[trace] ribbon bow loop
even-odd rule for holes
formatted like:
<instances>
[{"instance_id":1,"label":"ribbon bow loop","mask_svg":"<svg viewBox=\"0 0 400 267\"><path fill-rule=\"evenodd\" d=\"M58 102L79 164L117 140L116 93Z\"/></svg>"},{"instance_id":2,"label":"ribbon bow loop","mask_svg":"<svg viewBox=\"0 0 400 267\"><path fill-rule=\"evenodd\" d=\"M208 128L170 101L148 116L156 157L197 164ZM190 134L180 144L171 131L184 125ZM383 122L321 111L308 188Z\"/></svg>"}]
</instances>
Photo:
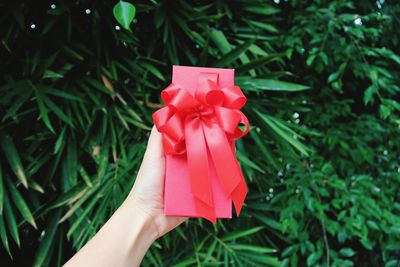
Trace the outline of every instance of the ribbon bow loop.
<instances>
[{"instance_id":1,"label":"ribbon bow loop","mask_svg":"<svg viewBox=\"0 0 400 267\"><path fill-rule=\"evenodd\" d=\"M246 98L238 86L219 88L218 73L200 73L198 79L198 88L193 95L180 85L172 83L162 91L161 96L166 106L156 111L153 115L153 119L157 128L163 135L163 144L166 154L173 155L186 154L189 170L189 175L191 190L195 198L196 209L201 216L215 223L216 217L211 182L209 175L209 164L213 163L224 193L231 198L234 203L237 214L239 214L248 190L242 173L235 155L234 141L249 132L249 123L246 117L240 110L246 103ZM241 130L239 126L244 126L245 130Z\"/></svg>"}]
</instances>

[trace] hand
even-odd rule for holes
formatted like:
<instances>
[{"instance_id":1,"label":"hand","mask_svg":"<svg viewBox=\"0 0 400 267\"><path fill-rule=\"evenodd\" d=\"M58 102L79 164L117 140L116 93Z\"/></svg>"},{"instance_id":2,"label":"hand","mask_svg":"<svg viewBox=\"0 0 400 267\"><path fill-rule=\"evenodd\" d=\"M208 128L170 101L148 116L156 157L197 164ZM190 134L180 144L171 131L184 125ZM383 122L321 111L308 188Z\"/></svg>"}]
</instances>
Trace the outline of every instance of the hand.
<instances>
[{"instance_id":1,"label":"hand","mask_svg":"<svg viewBox=\"0 0 400 267\"><path fill-rule=\"evenodd\" d=\"M162 143L162 136L155 127L153 127L149 139L144 157L134 185L126 201L129 201L135 204L131 205L143 212L144 216L149 216L149 219L154 223L157 230L157 238L162 236L186 220L187 218L184 217L164 216L163 194L165 170L165 158Z\"/></svg>"},{"instance_id":2,"label":"hand","mask_svg":"<svg viewBox=\"0 0 400 267\"><path fill-rule=\"evenodd\" d=\"M161 134L153 127L148 143L145 155L133 188L124 202L107 222L93 238L64 265L69 267L88 266L104 267L113 266L139 266L143 257L154 240L162 236L187 219L182 217L165 216L163 208L163 194L165 170L165 160L162 142Z\"/></svg>"}]
</instances>

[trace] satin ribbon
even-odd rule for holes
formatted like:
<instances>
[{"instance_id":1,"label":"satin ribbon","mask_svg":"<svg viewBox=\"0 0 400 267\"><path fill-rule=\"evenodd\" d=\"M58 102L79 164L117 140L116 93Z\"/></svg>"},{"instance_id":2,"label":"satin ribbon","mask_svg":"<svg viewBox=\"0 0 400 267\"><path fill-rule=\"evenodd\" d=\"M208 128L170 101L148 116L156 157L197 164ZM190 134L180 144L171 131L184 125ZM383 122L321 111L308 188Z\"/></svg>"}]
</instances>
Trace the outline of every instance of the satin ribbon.
<instances>
[{"instance_id":1,"label":"satin ribbon","mask_svg":"<svg viewBox=\"0 0 400 267\"><path fill-rule=\"evenodd\" d=\"M248 133L249 125L247 118L240 110L246 104L246 98L238 86L220 88L217 73L199 73L198 88L193 96L184 88L178 84L171 84L161 92L162 99L166 106L156 111L152 116L158 131L162 133L165 153L171 155L181 155L186 153L189 171L191 190L195 198L195 207L200 216L216 223L216 217L211 182L209 174L209 164L213 162L224 193L232 199L238 216L248 191L242 172L235 155L234 141ZM240 130L239 125L245 126L245 130Z\"/></svg>"}]
</instances>

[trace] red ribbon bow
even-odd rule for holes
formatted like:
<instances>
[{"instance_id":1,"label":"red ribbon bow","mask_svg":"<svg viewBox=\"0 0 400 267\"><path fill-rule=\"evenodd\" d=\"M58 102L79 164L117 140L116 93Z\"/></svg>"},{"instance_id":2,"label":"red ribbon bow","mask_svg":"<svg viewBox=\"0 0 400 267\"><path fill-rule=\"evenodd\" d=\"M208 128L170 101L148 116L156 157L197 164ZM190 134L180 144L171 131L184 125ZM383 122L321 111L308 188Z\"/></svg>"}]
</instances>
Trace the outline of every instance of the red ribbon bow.
<instances>
[{"instance_id":1,"label":"red ribbon bow","mask_svg":"<svg viewBox=\"0 0 400 267\"><path fill-rule=\"evenodd\" d=\"M178 84L171 84L161 92L161 96L166 106L153 113L153 119L157 128L163 135L163 144L166 155L180 155L186 153L189 170L191 189L195 199L196 209L201 216L215 223L216 217L213 201L211 182L209 175L209 163L208 150L225 194L233 200L237 214L239 214L248 190L242 173L236 158L234 145L233 141L245 135L249 130L249 124L245 115L238 110L246 104L246 98L238 86L220 88L218 82L218 73L199 73L198 86L194 96ZM240 123L247 128L243 131L239 129Z\"/></svg>"}]
</instances>

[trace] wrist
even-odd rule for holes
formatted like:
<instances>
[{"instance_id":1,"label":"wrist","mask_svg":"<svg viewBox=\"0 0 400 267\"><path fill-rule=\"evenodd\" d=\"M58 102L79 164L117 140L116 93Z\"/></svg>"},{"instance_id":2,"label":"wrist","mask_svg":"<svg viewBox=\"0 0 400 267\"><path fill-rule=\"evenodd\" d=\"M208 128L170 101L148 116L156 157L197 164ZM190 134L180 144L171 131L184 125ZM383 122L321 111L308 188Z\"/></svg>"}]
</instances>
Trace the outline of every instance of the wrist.
<instances>
[{"instance_id":1,"label":"wrist","mask_svg":"<svg viewBox=\"0 0 400 267\"><path fill-rule=\"evenodd\" d=\"M153 243L159 236L159 232L157 227L151 214L147 212L143 209L143 205L135 199L127 199L120 208L123 213L127 214L133 228L137 229L142 238L143 238L148 242Z\"/></svg>"},{"instance_id":2,"label":"wrist","mask_svg":"<svg viewBox=\"0 0 400 267\"><path fill-rule=\"evenodd\" d=\"M158 236L158 232L155 226L152 222L150 216L146 214L133 202L125 201L116 212L109 221L106 228L110 228L108 232L113 233L111 238L115 240L115 245L112 247L118 247L118 251L124 256L120 259L124 262L121 266L139 266L142 259L152 244Z\"/></svg>"}]
</instances>

